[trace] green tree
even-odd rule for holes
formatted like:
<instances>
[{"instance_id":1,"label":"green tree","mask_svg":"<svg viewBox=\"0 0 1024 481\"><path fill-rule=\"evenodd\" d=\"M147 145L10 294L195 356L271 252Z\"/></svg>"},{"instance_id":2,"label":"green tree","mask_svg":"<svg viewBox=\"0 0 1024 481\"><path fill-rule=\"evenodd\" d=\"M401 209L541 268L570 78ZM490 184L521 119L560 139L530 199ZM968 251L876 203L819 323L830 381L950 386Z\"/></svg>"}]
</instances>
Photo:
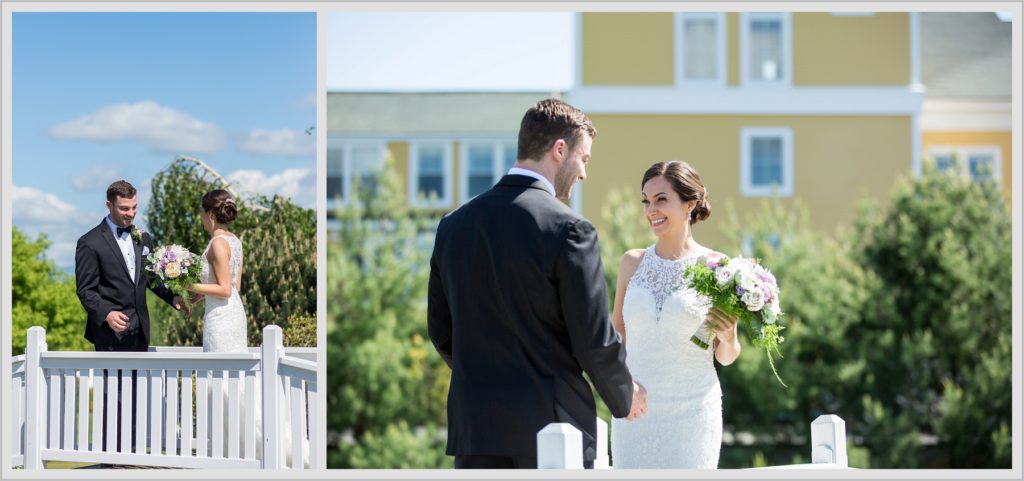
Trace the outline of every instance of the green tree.
<instances>
[{"instance_id":1,"label":"green tree","mask_svg":"<svg viewBox=\"0 0 1024 481\"><path fill-rule=\"evenodd\" d=\"M285 336L295 342L296 337L287 332L294 323L297 329L309 330L300 326L316 316L316 222L314 210L300 207L278 196L272 198L256 195L246 198L235 195L238 201L238 214L230 229L244 242L244 259L240 294L249 319L249 345L262 344L262 328L275 323L285 329ZM230 184L201 160L180 156L152 179L152 196L146 212L147 224L156 244L180 244L197 253L202 253L209 239L200 222L201 198L208 191L217 188L231 189ZM163 343L171 345L200 345L202 330L202 304L197 304L191 320L184 320L166 304L150 296L149 303L154 322L162 323ZM303 337L315 343L315 329L312 336Z\"/></svg>"},{"instance_id":2,"label":"green tree","mask_svg":"<svg viewBox=\"0 0 1024 481\"><path fill-rule=\"evenodd\" d=\"M401 183L388 158L372 190L356 187L352 202L336 210L337 232L330 237L327 255L328 299L328 404L339 408L328 411L328 427L339 435L339 446L329 454L329 467L336 468L450 467L451 459L444 455L443 442L433 433L444 424L447 389L450 373L426 336L426 294L430 248L429 235L438 220L436 213L410 210L407 206Z\"/></svg>"},{"instance_id":3,"label":"green tree","mask_svg":"<svg viewBox=\"0 0 1024 481\"><path fill-rule=\"evenodd\" d=\"M12 297L12 355L16 356L24 353L27 331L31 326L40 326L46 329L46 339L49 350L89 350L90 346L84 337L86 314L77 296L74 278L58 269L53 261L45 257L45 252L50 244L45 234L40 234L34 241L28 238L16 227L12 227L11 275Z\"/></svg>"},{"instance_id":4,"label":"green tree","mask_svg":"<svg viewBox=\"0 0 1024 481\"><path fill-rule=\"evenodd\" d=\"M869 407L865 441L872 449L872 456L886 467L1010 467L1008 428L1011 417L1010 371L1011 291L1012 287L1010 217L999 188L992 182L977 182L956 174L939 172L927 164L921 178L900 180L891 195L891 209L867 211L858 224L858 260L881 279L857 329L847 330L849 342L859 344L865 367L861 379L871 390L865 404ZM922 450L921 435L938 437L938 451L928 455ZM895 437L879 436L876 432L891 426L912 428Z\"/></svg>"}]
</instances>

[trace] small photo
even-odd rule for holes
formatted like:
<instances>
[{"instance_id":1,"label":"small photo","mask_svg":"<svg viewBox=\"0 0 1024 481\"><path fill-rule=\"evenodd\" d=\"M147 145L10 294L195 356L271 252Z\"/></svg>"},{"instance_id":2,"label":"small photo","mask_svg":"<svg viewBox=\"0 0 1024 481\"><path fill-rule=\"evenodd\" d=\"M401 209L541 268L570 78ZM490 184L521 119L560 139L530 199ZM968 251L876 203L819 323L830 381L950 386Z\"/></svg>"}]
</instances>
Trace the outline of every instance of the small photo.
<instances>
[{"instance_id":1,"label":"small photo","mask_svg":"<svg viewBox=\"0 0 1024 481\"><path fill-rule=\"evenodd\" d=\"M318 404L316 208L316 13L33 12L14 10L11 14L12 146L10 189L12 238L12 390L13 466L25 470L95 468L323 468Z\"/></svg>"},{"instance_id":2,"label":"small photo","mask_svg":"<svg viewBox=\"0 0 1024 481\"><path fill-rule=\"evenodd\" d=\"M1012 306L1011 179L1020 176L1020 159L1012 156L1012 95L1013 12L745 12L665 11L661 12L335 12L327 16L327 403L346 407L328 414L328 466L336 468L585 468L604 469L826 468L1009 469L1012 465Z\"/></svg>"}]
</instances>

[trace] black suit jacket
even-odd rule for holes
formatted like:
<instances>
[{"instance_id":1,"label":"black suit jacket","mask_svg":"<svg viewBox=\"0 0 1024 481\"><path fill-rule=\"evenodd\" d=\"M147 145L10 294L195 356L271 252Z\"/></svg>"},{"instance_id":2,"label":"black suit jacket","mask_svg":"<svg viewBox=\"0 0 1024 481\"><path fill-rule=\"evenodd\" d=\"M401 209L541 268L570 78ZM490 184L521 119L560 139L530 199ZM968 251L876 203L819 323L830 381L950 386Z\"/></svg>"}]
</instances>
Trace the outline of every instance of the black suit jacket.
<instances>
[{"instance_id":1,"label":"black suit jacket","mask_svg":"<svg viewBox=\"0 0 1024 481\"><path fill-rule=\"evenodd\" d=\"M143 233L141 244L132 239L135 250L135 279L130 278L122 253L105 219L101 223L78 239L76 250L75 267L77 294L87 313L85 338L97 346L117 344L121 342L105 320L110 311L120 311L129 317L129 330L138 327L147 344L150 338L149 316L146 301L146 291L147 287L169 304L173 303L174 293L161 282L150 282L148 272L144 270L143 247L153 250L153 243L148 233Z\"/></svg>"},{"instance_id":2,"label":"black suit jacket","mask_svg":"<svg viewBox=\"0 0 1024 481\"><path fill-rule=\"evenodd\" d=\"M632 400L632 378L625 364L625 350L609 319L608 301L596 232L592 225L545 190L541 182L526 176L508 175L492 188L444 217L438 226L431 262L428 303L428 327L431 340L452 371L448 402L448 455L536 456L536 434L551 422L569 422L583 432L585 460L594 460L596 452L596 410L591 388L582 375L585 371L615 417L627 417Z\"/></svg>"}]
</instances>

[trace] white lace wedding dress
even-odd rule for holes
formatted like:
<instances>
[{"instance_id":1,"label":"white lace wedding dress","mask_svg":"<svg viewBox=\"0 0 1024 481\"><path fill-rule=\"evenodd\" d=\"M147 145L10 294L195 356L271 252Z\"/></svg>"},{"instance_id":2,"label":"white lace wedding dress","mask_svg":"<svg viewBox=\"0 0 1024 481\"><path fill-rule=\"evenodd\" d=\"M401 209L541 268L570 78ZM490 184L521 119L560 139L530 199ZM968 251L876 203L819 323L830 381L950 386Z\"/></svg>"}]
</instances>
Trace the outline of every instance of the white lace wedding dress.
<instances>
[{"instance_id":1,"label":"white lace wedding dress","mask_svg":"<svg viewBox=\"0 0 1024 481\"><path fill-rule=\"evenodd\" d=\"M612 419L612 463L615 468L640 468L717 469L722 435L721 390L710 349L701 349L689 339L695 334L705 341L710 341L703 324L710 306L709 299L696 293L682 278L683 269L709 250L703 249L679 260L668 260L658 257L652 245L645 252L636 272L629 281L623 304L623 317L626 334L627 364L635 380L647 388L648 412L638 420Z\"/></svg>"},{"instance_id":2,"label":"white lace wedding dress","mask_svg":"<svg viewBox=\"0 0 1024 481\"><path fill-rule=\"evenodd\" d=\"M238 291L243 255L241 240L235 236L222 234L211 238L202 256L200 282L206 284L217 284L216 276L207 259L207 255L214 239L219 237L228 242L231 254L229 261L232 288L230 297L224 298L205 296L205 310L203 332L203 352L249 353L247 339L248 323L246 313ZM255 449L257 458L262 460L262 433L261 384L258 376L255 383ZM291 430L289 416L283 418L283 444L285 448L287 466L291 466ZM227 416L225 416L223 431L224 445L222 454L227 457L229 437ZM245 400L244 383L240 387L239 405L234 408L242 414L245 409ZM244 423L241 427L239 453L245 453ZM303 464L308 467L308 442L303 439ZM230 409L226 391L224 395L225 410Z\"/></svg>"}]
</instances>

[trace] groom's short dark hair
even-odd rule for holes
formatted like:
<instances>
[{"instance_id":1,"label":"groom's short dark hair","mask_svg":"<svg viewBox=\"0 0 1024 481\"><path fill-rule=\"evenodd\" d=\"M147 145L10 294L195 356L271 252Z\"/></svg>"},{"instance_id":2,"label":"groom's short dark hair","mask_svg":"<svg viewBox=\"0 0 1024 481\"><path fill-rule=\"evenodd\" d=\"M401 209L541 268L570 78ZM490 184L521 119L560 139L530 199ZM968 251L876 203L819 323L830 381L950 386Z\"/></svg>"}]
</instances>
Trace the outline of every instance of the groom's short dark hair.
<instances>
[{"instance_id":1,"label":"groom's short dark hair","mask_svg":"<svg viewBox=\"0 0 1024 481\"><path fill-rule=\"evenodd\" d=\"M574 148L577 142L587 133L591 138L596 137L596 130L591 121L583 112L569 104L557 99L547 99L539 102L529 109L523 117L519 131L517 160L524 159L540 160L556 140L564 138L570 151Z\"/></svg>"},{"instance_id":2,"label":"groom's short dark hair","mask_svg":"<svg viewBox=\"0 0 1024 481\"><path fill-rule=\"evenodd\" d=\"M107 200L114 203L118 197L129 198L135 197L137 192L133 185L124 180L119 180L111 183L106 192Z\"/></svg>"}]
</instances>

